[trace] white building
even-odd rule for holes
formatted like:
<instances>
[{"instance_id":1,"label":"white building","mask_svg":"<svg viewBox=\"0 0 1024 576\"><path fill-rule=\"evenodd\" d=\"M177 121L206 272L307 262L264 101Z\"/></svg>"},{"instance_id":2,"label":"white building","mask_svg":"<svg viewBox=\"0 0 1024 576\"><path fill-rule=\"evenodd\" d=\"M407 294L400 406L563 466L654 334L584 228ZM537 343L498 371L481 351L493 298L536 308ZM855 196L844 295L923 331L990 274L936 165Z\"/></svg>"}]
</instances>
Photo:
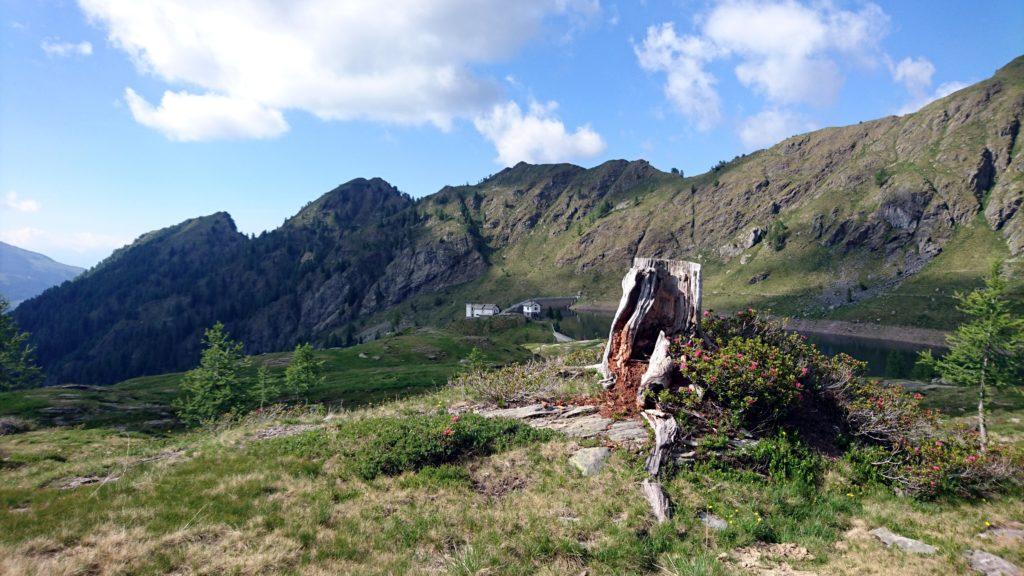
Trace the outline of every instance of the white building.
<instances>
[{"instance_id":1,"label":"white building","mask_svg":"<svg viewBox=\"0 0 1024 576\"><path fill-rule=\"evenodd\" d=\"M498 306L494 304L486 304L466 303L466 318L486 317L493 316L501 312Z\"/></svg>"},{"instance_id":2,"label":"white building","mask_svg":"<svg viewBox=\"0 0 1024 576\"><path fill-rule=\"evenodd\" d=\"M525 317L532 318L536 318L540 316L541 312L541 305L534 301L529 301L523 304L523 313Z\"/></svg>"}]
</instances>

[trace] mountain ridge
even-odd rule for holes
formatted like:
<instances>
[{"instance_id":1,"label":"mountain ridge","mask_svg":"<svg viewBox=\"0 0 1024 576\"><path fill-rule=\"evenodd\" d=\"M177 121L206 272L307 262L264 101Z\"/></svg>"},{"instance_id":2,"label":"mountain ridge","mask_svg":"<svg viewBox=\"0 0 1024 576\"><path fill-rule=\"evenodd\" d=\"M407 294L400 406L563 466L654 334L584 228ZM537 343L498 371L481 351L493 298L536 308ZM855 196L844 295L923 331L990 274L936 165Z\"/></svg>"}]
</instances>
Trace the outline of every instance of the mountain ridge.
<instances>
[{"instance_id":1,"label":"mountain ridge","mask_svg":"<svg viewBox=\"0 0 1024 576\"><path fill-rule=\"evenodd\" d=\"M82 279L21 305L15 317L32 335L52 381L110 382L127 376L188 367L195 361L201 329L220 320L254 352L281 350L307 339L326 346L347 344L380 331L417 323L450 321L466 299L514 300L551 291L581 291L590 302L613 299L623 267L637 254L703 261L708 304L719 306L764 305L798 316L842 315L887 298L902 298L898 319L925 323L942 321L914 302L917 279L936 276L943 303L951 297L944 289L976 283L980 261L1020 255L1024 247L1024 220L1018 211L1024 194L1024 163L1019 135L1024 106L1024 58L1017 58L990 78L928 105L917 112L796 135L769 148L723 162L703 174L685 178L659 171L644 160L611 160L589 169L569 164L510 166L475 185L449 186L415 201L380 178L350 180L306 205L280 227L251 240L238 232L228 214L220 213L148 234L104 261ZM926 267L967 262L964 274L936 274Z\"/></svg>"}]
</instances>

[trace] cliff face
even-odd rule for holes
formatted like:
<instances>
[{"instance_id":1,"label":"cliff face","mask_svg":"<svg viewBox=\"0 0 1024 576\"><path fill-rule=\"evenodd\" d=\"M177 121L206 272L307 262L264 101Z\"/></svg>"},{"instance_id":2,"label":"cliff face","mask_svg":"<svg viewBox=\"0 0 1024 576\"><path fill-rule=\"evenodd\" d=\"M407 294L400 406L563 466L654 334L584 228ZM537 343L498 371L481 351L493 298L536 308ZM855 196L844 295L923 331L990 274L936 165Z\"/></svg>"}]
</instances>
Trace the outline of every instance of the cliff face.
<instances>
[{"instance_id":1,"label":"cliff face","mask_svg":"<svg viewBox=\"0 0 1024 576\"><path fill-rule=\"evenodd\" d=\"M660 172L644 161L612 160L589 170L571 165L516 165L472 186L448 187L416 202L380 179L350 181L311 203L275 231L250 239L238 233L228 214L216 214L145 235L80 278L20 305L15 317L32 335L51 381L109 382L135 375L188 368L197 360L201 330L219 320L253 352L280 350L306 340L333 345L348 343L370 324L439 320L450 317L466 298L487 298L504 304L530 295L583 292L592 302L614 297L621 274L635 255L695 259L705 263L706 301L726 305L764 298L789 313L816 313L886 294L911 279L952 246L965 229L983 227L1008 255L1024 253L1024 163L1019 136L1024 106L1024 59L1019 58L985 81L929 105L917 113L803 134L688 179Z\"/></svg>"}]
</instances>

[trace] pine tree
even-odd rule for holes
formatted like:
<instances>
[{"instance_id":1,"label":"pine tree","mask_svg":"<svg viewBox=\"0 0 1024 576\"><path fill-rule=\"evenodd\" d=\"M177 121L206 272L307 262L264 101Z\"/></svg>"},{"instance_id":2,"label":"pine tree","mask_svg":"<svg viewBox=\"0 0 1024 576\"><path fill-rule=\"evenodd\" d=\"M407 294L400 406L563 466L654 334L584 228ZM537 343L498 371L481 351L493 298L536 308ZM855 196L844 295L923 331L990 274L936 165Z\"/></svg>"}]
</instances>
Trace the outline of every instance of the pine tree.
<instances>
[{"instance_id":1,"label":"pine tree","mask_svg":"<svg viewBox=\"0 0 1024 576\"><path fill-rule=\"evenodd\" d=\"M297 345L293 353L291 361L285 371L285 384L287 392L292 395L299 396L323 382L321 361L316 360L312 346L307 343Z\"/></svg>"},{"instance_id":2,"label":"pine tree","mask_svg":"<svg viewBox=\"0 0 1024 576\"><path fill-rule=\"evenodd\" d=\"M986 422L985 404L989 388L998 389L1020 384L1024 373L1024 319L1015 315L1006 296L1007 281L1001 275L1001 267L997 263L986 280L985 287L966 294L957 293L958 309L969 318L947 338L950 350L946 355L935 359L930 350L921 354L920 363L935 370L944 380L952 384L964 386L976 386L978 391L978 427L982 451L988 442Z\"/></svg>"},{"instance_id":3,"label":"pine tree","mask_svg":"<svg viewBox=\"0 0 1024 576\"><path fill-rule=\"evenodd\" d=\"M265 366L260 366L257 371L255 379L250 391L253 404L259 408L261 408L270 403L280 395L280 389L278 384L271 376Z\"/></svg>"},{"instance_id":4,"label":"pine tree","mask_svg":"<svg viewBox=\"0 0 1024 576\"><path fill-rule=\"evenodd\" d=\"M43 374L35 364L33 348L27 343L29 336L28 332L21 332L13 319L9 314L9 302L0 295L0 391L34 387L42 384Z\"/></svg>"},{"instance_id":5,"label":"pine tree","mask_svg":"<svg viewBox=\"0 0 1024 576\"><path fill-rule=\"evenodd\" d=\"M205 347L198 367L186 373L181 385L181 392L173 404L181 420L189 425L196 425L213 420L226 413L245 410L248 398L245 389L245 380L243 372L250 364L243 352L243 345L231 339L225 331L223 324L218 323L206 330L204 340Z\"/></svg>"}]
</instances>

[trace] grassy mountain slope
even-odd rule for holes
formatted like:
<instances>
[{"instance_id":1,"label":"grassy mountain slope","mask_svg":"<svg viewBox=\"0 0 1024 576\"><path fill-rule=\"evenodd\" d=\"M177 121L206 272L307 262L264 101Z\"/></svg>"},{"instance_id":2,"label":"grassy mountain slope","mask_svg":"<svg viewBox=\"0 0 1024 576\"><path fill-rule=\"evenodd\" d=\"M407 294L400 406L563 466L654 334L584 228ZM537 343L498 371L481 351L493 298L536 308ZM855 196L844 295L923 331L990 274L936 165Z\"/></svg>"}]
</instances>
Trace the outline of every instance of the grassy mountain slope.
<instances>
[{"instance_id":1,"label":"grassy mountain slope","mask_svg":"<svg viewBox=\"0 0 1024 576\"><path fill-rule=\"evenodd\" d=\"M323 364L324 383L304 393L304 401L351 408L429 392L444 384L461 366L460 362L477 347L488 363L499 364L525 361L533 356L525 343L549 343L553 341L550 325L540 323L525 323L521 318L490 322L484 321L443 330L428 328L412 330L353 347L318 350L315 355ZM137 431L153 432L181 425L172 414L171 401L178 393L183 372L135 377L109 386L70 385L0 393L0 416L20 416L45 425L82 426L88 428L116 426ZM281 379L291 355L287 352L260 355L253 358L252 373L259 366L266 366L272 377Z\"/></svg>"},{"instance_id":2,"label":"grassy mountain slope","mask_svg":"<svg viewBox=\"0 0 1024 576\"><path fill-rule=\"evenodd\" d=\"M635 254L696 260L704 263L707 307L767 306L782 314L947 326L956 319L949 301L951 289L976 284L991 260L1007 256L1016 260L1024 249L1024 163L1019 136L1024 106L1024 58L1017 58L989 79L935 102L916 113L799 135L689 179L660 172L644 161L612 160L589 170L569 164L510 167L474 186L449 187L415 202L380 179L354 180L316 200L277 230L250 240L238 234L226 213L199 219L145 236L80 279L21 305L15 316L32 333L51 381L112 382L129 376L188 368L197 360L200 331L219 319L255 353L285 350L303 339L336 346L402 326L445 323L460 315L464 301L485 300L505 305L532 296L582 293L585 303L613 303L622 273Z\"/></svg>"},{"instance_id":3,"label":"grassy mountain slope","mask_svg":"<svg viewBox=\"0 0 1024 576\"><path fill-rule=\"evenodd\" d=\"M955 320L950 299L954 288L972 287L996 259L1021 255L1023 219L1016 210L1024 196L1024 158L1018 137L1024 102L1024 59L1016 59L990 79L931 104L918 113L795 136L771 148L723 164L695 178L681 178L658 172L643 162L609 162L586 172L572 166L515 166L478 185L457 189L463 198L473 198L471 216L491 251L491 268L479 280L451 292L451 307L433 312L432 321L456 313L459 300L474 297L509 303L531 295L583 292L585 303L612 303L618 296L618 278L634 254L693 259L704 263L706 304L713 307L769 306L781 313L805 316L829 316L945 327ZM931 295L939 287L942 313L924 314L914 302L914 289L900 287L919 276ZM789 235L776 251L769 230L782 222ZM883 294L893 294L878 311L857 303L875 301ZM422 316L423 303L411 303L408 310ZM436 195L422 204L441 211Z\"/></svg>"}]
</instances>

